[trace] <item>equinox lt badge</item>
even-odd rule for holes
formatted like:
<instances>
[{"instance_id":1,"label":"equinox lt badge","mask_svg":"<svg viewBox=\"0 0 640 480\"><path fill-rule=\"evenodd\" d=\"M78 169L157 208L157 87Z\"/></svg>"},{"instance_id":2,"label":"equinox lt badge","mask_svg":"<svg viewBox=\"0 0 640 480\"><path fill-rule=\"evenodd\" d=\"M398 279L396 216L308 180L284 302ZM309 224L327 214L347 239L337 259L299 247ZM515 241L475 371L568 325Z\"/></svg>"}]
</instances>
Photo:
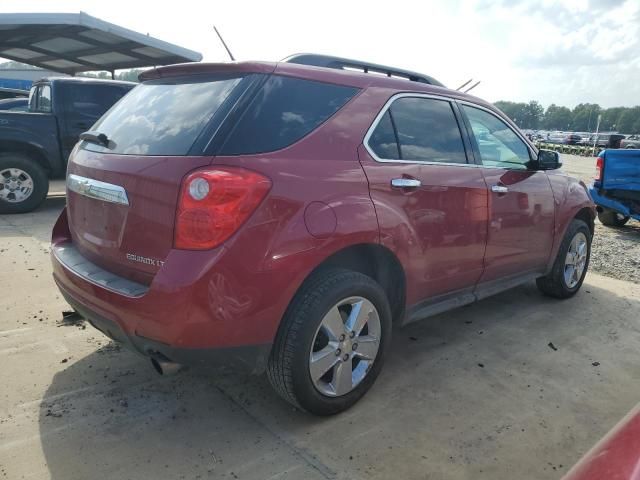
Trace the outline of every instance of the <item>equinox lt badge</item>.
<instances>
[{"instance_id":1,"label":"equinox lt badge","mask_svg":"<svg viewBox=\"0 0 640 480\"><path fill-rule=\"evenodd\" d=\"M129 253L126 253L126 258L131 261L145 264L155 266L161 267L164 265L164 261Z\"/></svg>"}]
</instances>

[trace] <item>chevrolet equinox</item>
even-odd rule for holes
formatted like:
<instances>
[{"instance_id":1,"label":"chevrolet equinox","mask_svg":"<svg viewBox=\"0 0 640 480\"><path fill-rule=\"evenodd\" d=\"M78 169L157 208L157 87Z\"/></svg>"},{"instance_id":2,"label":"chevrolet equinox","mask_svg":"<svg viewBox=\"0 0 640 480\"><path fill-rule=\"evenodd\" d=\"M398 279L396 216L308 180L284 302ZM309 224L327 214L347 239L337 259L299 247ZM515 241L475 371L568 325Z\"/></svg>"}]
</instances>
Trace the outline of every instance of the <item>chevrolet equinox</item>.
<instances>
[{"instance_id":1,"label":"chevrolet equinox","mask_svg":"<svg viewBox=\"0 0 640 480\"><path fill-rule=\"evenodd\" d=\"M584 184L561 172L558 153L536 149L504 114L487 102L443 86L431 77L393 68L334 57L304 54L276 63L251 62L177 65L152 69L140 75L141 84L120 100L81 138L69 157L67 176L67 204L52 232L53 278L68 303L100 331L150 359L157 371L168 373L180 365L232 363L254 373L266 372L272 385L285 400L313 414L328 415L348 409L364 395L380 373L391 338L392 328L464 305L534 279L543 293L559 298L571 297L580 288L588 268L595 210Z\"/></svg>"}]
</instances>

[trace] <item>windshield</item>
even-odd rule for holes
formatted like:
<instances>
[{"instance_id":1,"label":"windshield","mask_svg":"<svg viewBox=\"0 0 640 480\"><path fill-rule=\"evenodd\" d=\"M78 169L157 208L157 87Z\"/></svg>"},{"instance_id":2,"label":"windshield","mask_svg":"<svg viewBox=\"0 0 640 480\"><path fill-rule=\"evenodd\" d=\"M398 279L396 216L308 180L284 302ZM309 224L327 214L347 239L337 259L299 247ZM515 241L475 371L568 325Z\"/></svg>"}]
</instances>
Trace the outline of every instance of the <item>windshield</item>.
<instances>
[{"instance_id":1,"label":"windshield","mask_svg":"<svg viewBox=\"0 0 640 480\"><path fill-rule=\"evenodd\" d=\"M109 148L91 143L85 143L84 148L91 150L111 153L137 155L186 155L197 138L214 114L243 78L237 76L232 78L203 79L173 79L144 83L136 87L111 108L91 129L107 136L109 140Z\"/></svg>"}]
</instances>

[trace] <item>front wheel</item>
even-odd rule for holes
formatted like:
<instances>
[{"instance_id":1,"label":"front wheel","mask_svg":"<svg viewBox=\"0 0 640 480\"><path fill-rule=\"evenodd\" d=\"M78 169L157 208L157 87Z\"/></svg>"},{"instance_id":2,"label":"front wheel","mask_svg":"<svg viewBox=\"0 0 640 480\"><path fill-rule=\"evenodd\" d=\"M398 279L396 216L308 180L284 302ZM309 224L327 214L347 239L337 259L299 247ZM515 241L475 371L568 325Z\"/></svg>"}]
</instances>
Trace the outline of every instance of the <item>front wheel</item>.
<instances>
[{"instance_id":1,"label":"front wheel","mask_svg":"<svg viewBox=\"0 0 640 480\"><path fill-rule=\"evenodd\" d=\"M585 222L575 218L569 226L561 245L551 271L548 275L537 279L537 286L544 294L558 298L567 298L572 296L579 290L587 273L590 257L592 237L591 231Z\"/></svg>"},{"instance_id":2,"label":"front wheel","mask_svg":"<svg viewBox=\"0 0 640 480\"><path fill-rule=\"evenodd\" d=\"M625 225L629 221L630 217L610 209L604 209L600 212L598 212L598 218L602 224L606 226L621 227Z\"/></svg>"},{"instance_id":3,"label":"front wheel","mask_svg":"<svg viewBox=\"0 0 640 480\"><path fill-rule=\"evenodd\" d=\"M357 402L373 384L381 369L391 334L391 313L385 292L379 284L369 277L357 272L342 270L332 270L316 276L305 284L295 298L286 313L271 354L267 371L269 380L276 391L291 404L316 415L331 415L346 410Z\"/></svg>"}]
</instances>

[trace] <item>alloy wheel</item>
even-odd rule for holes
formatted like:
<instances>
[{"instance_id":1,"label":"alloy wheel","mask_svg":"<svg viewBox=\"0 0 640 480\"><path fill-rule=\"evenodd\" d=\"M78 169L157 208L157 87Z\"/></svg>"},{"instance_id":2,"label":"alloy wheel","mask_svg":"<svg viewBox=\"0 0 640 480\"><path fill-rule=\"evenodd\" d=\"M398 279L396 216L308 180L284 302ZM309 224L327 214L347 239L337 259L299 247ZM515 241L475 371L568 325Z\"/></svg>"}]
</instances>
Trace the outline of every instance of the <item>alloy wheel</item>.
<instances>
[{"instance_id":1,"label":"alloy wheel","mask_svg":"<svg viewBox=\"0 0 640 480\"><path fill-rule=\"evenodd\" d=\"M315 388L322 394L333 397L346 395L360 384L372 367L380 346L381 326L379 314L372 302L362 297L355 296L343 299L331 308L323 318L316 332L309 357L309 372Z\"/></svg>"},{"instance_id":2,"label":"alloy wheel","mask_svg":"<svg viewBox=\"0 0 640 480\"><path fill-rule=\"evenodd\" d=\"M26 172L18 168L6 168L0 171L0 199L12 203L19 203L28 199L34 191L34 185L32 177Z\"/></svg>"},{"instance_id":3,"label":"alloy wheel","mask_svg":"<svg viewBox=\"0 0 640 480\"><path fill-rule=\"evenodd\" d=\"M568 288L573 288L579 283L585 268L587 259L588 247L587 238L583 232L578 232L571 241L565 260L564 273L564 279Z\"/></svg>"}]
</instances>

